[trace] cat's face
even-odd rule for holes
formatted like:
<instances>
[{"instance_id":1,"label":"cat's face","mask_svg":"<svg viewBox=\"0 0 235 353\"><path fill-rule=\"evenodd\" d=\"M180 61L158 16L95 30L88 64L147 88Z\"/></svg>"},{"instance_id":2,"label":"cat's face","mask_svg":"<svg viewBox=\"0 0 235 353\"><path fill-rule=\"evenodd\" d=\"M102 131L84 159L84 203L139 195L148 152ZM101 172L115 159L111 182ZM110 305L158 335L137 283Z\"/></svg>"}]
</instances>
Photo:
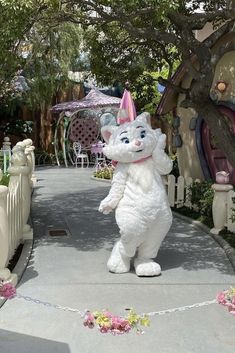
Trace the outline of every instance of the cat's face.
<instances>
[{"instance_id":1,"label":"cat's face","mask_svg":"<svg viewBox=\"0 0 235 353\"><path fill-rule=\"evenodd\" d=\"M103 149L104 154L110 159L125 163L129 163L137 161L143 158L150 157L157 143L157 137L154 130L151 127L149 123L149 113L144 113L139 116L132 122L126 123L119 126L106 126L101 129L102 136L108 145Z\"/></svg>"}]
</instances>

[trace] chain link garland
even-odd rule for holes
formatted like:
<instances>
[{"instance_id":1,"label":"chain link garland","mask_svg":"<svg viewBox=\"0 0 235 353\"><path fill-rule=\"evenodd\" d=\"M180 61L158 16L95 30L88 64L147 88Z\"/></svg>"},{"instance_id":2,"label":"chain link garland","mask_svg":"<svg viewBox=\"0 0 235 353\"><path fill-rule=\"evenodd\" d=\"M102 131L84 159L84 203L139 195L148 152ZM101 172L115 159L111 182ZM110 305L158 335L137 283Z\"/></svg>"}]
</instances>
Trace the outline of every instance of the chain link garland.
<instances>
[{"instance_id":1,"label":"chain link garland","mask_svg":"<svg viewBox=\"0 0 235 353\"><path fill-rule=\"evenodd\" d=\"M62 306L58 304L54 304L49 302L42 301L38 299L32 298L30 296L26 296L19 294L18 294L14 297L16 298L23 299L27 301L32 302L36 304L44 305L44 306L52 308L59 310L67 311L77 313L83 318L88 310L88 309L83 311L65 306Z\"/></svg>"},{"instance_id":2,"label":"chain link garland","mask_svg":"<svg viewBox=\"0 0 235 353\"><path fill-rule=\"evenodd\" d=\"M53 304L53 303L42 301L38 299L32 298L29 296L25 296L17 293L16 298L23 299L27 301L53 308L59 310L60 310L77 313L78 314L83 318L84 318L86 314L86 313L90 310L86 309L84 311L66 306L62 306L57 304ZM217 303L216 299L212 299L214 300L206 301L202 302L184 306L180 307L172 308L164 310L146 313L141 314L141 316L147 315L148 316L159 316L164 315L170 313L180 312L195 308L206 306ZM125 309L128 310L130 309Z\"/></svg>"},{"instance_id":3,"label":"chain link garland","mask_svg":"<svg viewBox=\"0 0 235 353\"><path fill-rule=\"evenodd\" d=\"M175 308L168 309L160 311L152 312L147 313L146 315L151 316L157 316L164 315L170 313L185 311L189 309L191 309L206 306L216 303L217 303L216 299L213 300L207 301L206 301L189 305L184 306Z\"/></svg>"},{"instance_id":4,"label":"chain link garland","mask_svg":"<svg viewBox=\"0 0 235 353\"><path fill-rule=\"evenodd\" d=\"M106 310L92 312L86 309L87 310L82 311L78 309L51 303L17 293L15 288L12 284L0 282L0 299L3 298L7 299L16 298L59 310L71 312L79 314L84 320L83 325L89 328L97 327L101 333L111 333L114 335L118 335L126 333L135 328L138 334L145 333L141 327L146 327L150 325L149 317L158 316L172 313L185 311L191 309L206 306L217 303L226 306L231 314L235 316L235 287L232 287L228 290L223 291L217 294L216 298L212 300L202 302L169 309L139 314L137 314L133 308L127 308L124 310L128 311L128 315L124 317L114 315L110 312Z\"/></svg>"}]
</instances>

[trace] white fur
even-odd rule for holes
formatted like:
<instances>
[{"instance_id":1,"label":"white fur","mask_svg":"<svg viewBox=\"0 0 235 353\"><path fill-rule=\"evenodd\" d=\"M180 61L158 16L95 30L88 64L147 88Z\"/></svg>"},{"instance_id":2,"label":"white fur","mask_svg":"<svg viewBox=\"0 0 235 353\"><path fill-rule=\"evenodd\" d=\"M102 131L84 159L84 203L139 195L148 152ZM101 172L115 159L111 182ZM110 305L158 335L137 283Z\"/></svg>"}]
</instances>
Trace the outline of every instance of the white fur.
<instances>
[{"instance_id":1,"label":"white fur","mask_svg":"<svg viewBox=\"0 0 235 353\"><path fill-rule=\"evenodd\" d=\"M103 149L107 157L118 162L114 174L110 191L108 195L100 204L99 211L106 214L116 208L116 220L120 230L121 238L114 248L108 262L108 268L111 272L120 273L129 271L130 265L130 260L137 252L137 257L134 263L137 276L155 276L160 274L161 270L160 266L151 259L156 257L161 244L171 225L172 217L161 175L168 174L171 170L172 166L172 162L164 151L166 136L159 130L152 130L148 122L149 118L148 113L143 113L133 122L124 124L119 127L109 126L102 128L102 133L108 145Z\"/></svg>"}]
</instances>

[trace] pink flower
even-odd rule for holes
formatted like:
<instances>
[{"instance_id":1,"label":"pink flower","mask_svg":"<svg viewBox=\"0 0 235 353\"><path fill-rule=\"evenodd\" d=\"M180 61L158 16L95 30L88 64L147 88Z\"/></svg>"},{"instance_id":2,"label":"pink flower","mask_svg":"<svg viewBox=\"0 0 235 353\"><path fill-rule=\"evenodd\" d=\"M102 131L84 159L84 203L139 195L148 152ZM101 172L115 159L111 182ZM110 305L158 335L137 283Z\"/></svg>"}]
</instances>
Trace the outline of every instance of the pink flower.
<instances>
[{"instance_id":1,"label":"pink flower","mask_svg":"<svg viewBox=\"0 0 235 353\"><path fill-rule=\"evenodd\" d=\"M235 306L231 307L228 307L228 312L229 310L230 314L235 315Z\"/></svg>"},{"instance_id":2,"label":"pink flower","mask_svg":"<svg viewBox=\"0 0 235 353\"><path fill-rule=\"evenodd\" d=\"M218 303L223 305L227 307L230 314L235 315L235 297L234 292L235 294L235 288L231 288L230 290L224 291L218 294L216 297Z\"/></svg>"},{"instance_id":3,"label":"pink flower","mask_svg":"<svg viewBox=\"0 0 235 353\"><path fill-rule=\"evenodd\" d=\"M88 312L86 318L88 321L94 321L95 320L94 315L90 312Z\"/></svg>"},{"instance_id":4,"label":"pink flower","mask_svg":"<svg viewBox=\"0 0 235 353\"><path fill-rule=\"evenodd\" d=\"M116 329L120 327L118 326L121 326L121 322L122 322L120 317L116 316L113 316L112 319L112 327Z\"/></svg>"},{"instance_id":5,"label":"pink flower","mask_svg":"<svg viewBox=\"0 0 235 353\"><path fill-rule=\"evenodd\" d=\"M104 314L106 317L110 318L114 317L113 316L110 312L106 311L105 310Z\"/></svg>"},{"instance_id":6,"label":"pink flower","mask_svg":"<svg viewBox=\"0 0 235 353\"><path fill-rule=\"evenodd\" d=\"M125 319L117 316L114 316L112 319L112 333L119 334L126 333L130 331L131 330L131 326L128 321L128 320Z\"/></svg>"},{"instance_id":7,"label":"pink flower","mask_svg":"<svg viewBox=\"0 0 235 353\"><path fill-rule=\"evenodd\" d=\"M221 292L217 294L216 299L219 304L225 305L227 301L226 300L225 292Z\"/></svg>"},{"instance_id":8,"label":"pink flower","mask_svg":"<svg viewBox=\"0 0 235 353\"><path fill-rule=\"evenodd\" d=\"M99 327L101 328L99 329L101 333L108 333L110 329L108 326L101 326L103 327Z\"/></svg>"},{"instance_id":9,"label":"pink flower","mask_svg":"<svg viewBox=\"0 0 235 353\"><path fill-rule=\"evenodd\" d=\"M87 312L84 323L83 324L89 328L94 328L95 324L95 319L93 314L89 312Z\"/></svg>"},{"instance_id":10,"label":"pink flower","mask_svg":"<svg viewBox=\"0 0 235 353\"><path fill-rule=\"evenodd\" d=\"M114 315L108 311L101 311L91 312L87 311L85 317L84 326L91 328L96 326L101 333L111 333L114 335L120 335L128 332L135 327L138 333L143 331L137 328L140 325L145 325L140 319L140 318L133 310L132 314L136 320L132 320L134 324L131 323L129 316L127 318L118 316L119 315Z\"/></svg>"},{"instance_id":11,"label":"pink flower","mask_svg":"<svg viewBox=\"0 0 235 353\"><path fill-rule=\"evenodd\" d=\"M1 284L0 287L0 297L3 297L7 299L10 299L14 297L16 293L16 290L14 286L10 283L5 283L7 284Z\"/></svg>"}]
</instances>

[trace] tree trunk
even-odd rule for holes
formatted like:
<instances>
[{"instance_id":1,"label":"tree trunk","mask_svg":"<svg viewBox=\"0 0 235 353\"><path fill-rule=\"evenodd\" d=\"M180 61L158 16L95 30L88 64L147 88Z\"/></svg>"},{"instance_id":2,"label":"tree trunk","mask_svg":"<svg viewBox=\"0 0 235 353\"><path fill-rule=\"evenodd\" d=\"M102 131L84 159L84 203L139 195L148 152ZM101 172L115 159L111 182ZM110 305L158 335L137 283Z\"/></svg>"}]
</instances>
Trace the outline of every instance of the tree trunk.
<instances>
[{"instance_id":1,"label":"tree trunk","mask_svg":"<svg viewBox=\"0 0 235 353\"><path fill-rule=\"evenodd\" d=\"M48 106L44 103L42 103L41 106L40 120L41 122L40 141L40 144L42 148L42 149L49 153L51 153L52 147L51 143L52 141L52 118L50 110L50 106Z\"/></svg>"}]
</instances>

